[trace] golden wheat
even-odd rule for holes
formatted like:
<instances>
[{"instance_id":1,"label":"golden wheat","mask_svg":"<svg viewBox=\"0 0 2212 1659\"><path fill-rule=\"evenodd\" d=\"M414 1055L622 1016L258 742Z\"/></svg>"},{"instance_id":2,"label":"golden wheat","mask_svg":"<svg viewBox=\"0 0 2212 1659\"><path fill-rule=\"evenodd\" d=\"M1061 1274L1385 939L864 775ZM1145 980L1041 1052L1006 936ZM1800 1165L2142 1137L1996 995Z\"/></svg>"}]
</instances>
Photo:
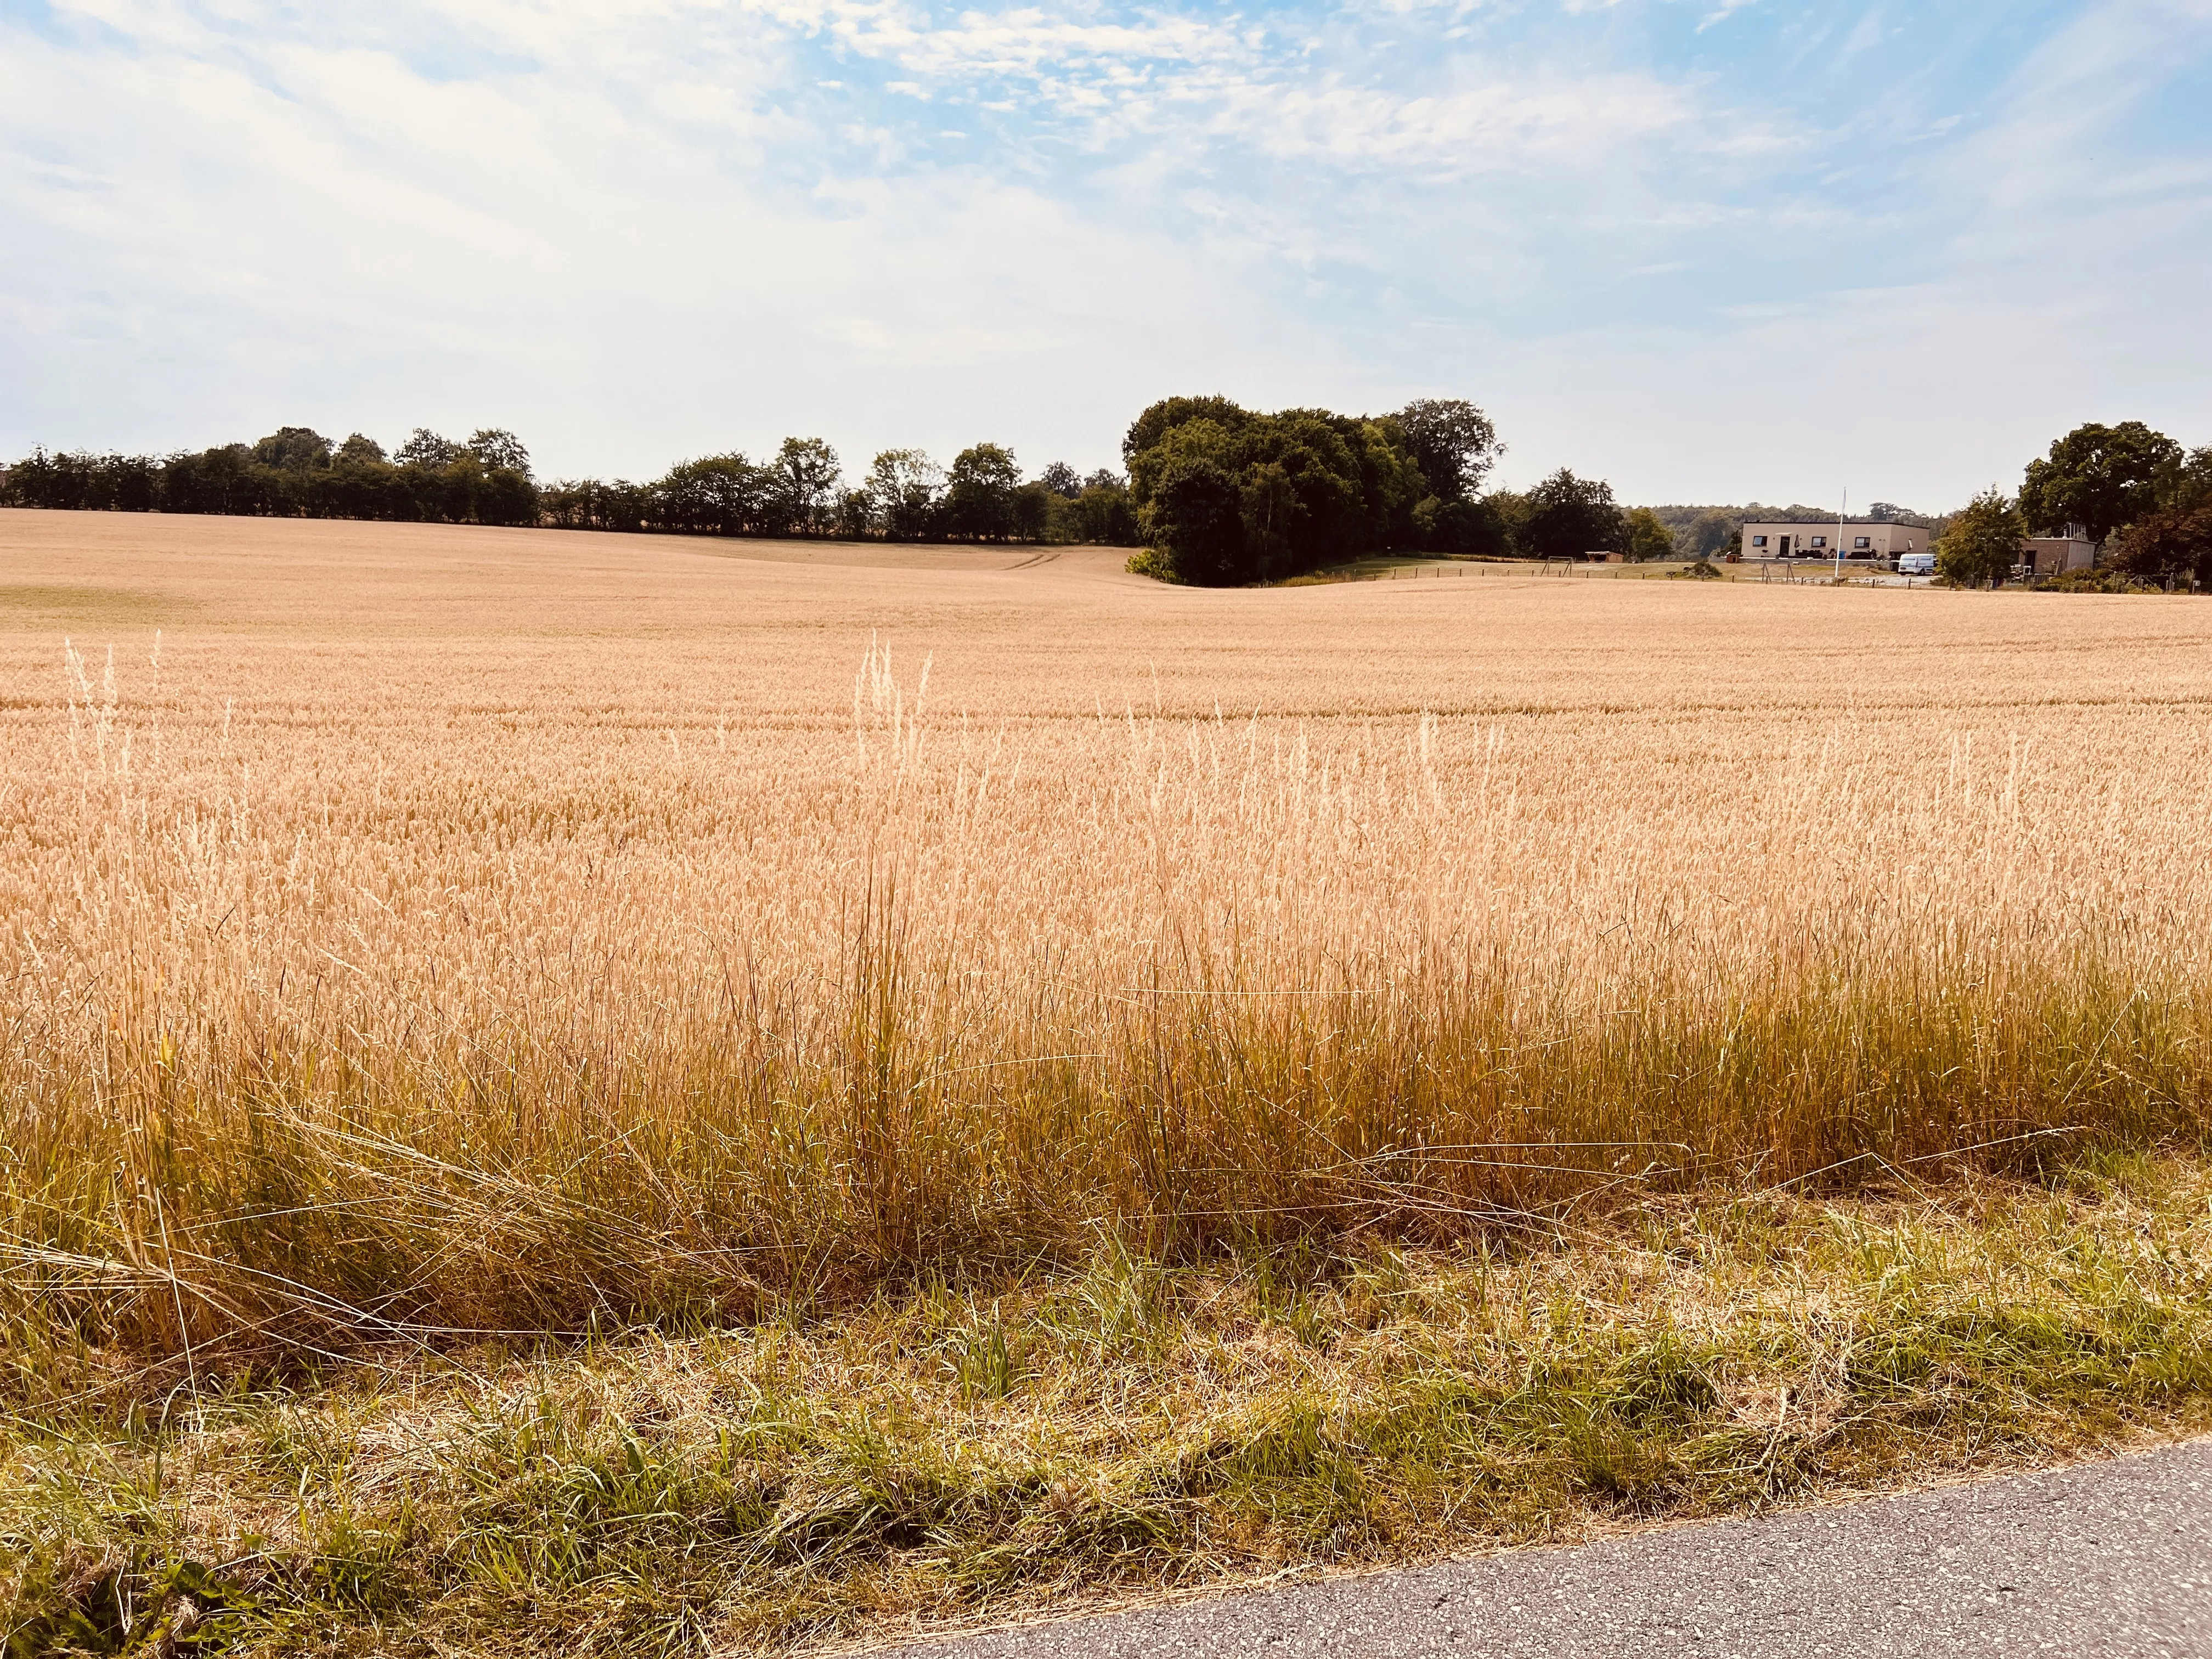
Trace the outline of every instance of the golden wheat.
<instances>
[{"instance_id":1,"label":"golden wheat","mask_svg":"<svg viewBox=\"0 0 2212 1659\"><path fill-rule=\"evenodd\" d=\"M1615 1184L1814 1179L2024 1156L2081 1132L2138 1139L2203 1122L2212 895L2207 629L2194 601L1540 579L1509 570L1267 592L1173 591L1123 574L1104 552L787 547L532 532L24 513L0 514L0 1017L12 1328L52 1371L57 1322L155 1353L247 1335L317 1347L364 1334L577 1326L860 1286L921 1264L1000 1265L1087 1251L1109 1233L1172 1251L1319 1229L1440 1233L1599 1199Z\"/></svg>"}]
</instances>

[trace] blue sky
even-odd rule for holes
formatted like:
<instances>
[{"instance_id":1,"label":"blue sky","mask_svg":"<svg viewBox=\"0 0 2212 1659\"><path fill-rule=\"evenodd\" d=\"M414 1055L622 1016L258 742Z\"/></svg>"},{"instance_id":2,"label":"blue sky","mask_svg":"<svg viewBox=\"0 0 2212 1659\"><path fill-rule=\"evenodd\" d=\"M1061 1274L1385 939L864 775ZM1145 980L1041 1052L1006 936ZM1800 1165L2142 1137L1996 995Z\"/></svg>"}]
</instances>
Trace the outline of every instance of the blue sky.
<instances>
[{"instance_id":1,"label":"blue sky","mask_svg":"<svg viewBox=\"0 0 2212 1659\"><path fill-rule=\"evenodd\" d=\"M1473 397L1498 419L1514 483L1563 464L1609 477L1629 501L1886 499L1936 509L1998 480L2078 420L2146 418L2190 442L2212 442L2212 0L2023 0L1808 5L1781 0L1373 0L1372 4L932 6L895 0L500 0L351 8L229 0L0 1L0 446L191 447L304 421L330 433L512 426L551 474L647 475L678 457L820 434L857 470L877 447L1007 441L1027 464L1109 465L1136 409L1166 392L1223 391L1254 404L1383 410L1421 394Z\"/></svg>"}]
</instances>

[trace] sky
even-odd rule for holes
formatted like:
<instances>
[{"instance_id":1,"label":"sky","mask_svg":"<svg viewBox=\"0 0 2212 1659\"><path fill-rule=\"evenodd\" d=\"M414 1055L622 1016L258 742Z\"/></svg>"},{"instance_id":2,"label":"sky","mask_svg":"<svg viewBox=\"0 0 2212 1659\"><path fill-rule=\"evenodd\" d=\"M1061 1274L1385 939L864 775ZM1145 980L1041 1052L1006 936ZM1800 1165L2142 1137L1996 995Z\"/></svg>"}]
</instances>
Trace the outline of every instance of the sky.
<instances>
[{"instance_id":1,"label":"sky","mask_svg":"<svg viewBox=\"0 0 2212 1659\"><path fill-rule=\"evenodd\" d=\"M1418 397L1468 397L1490 411L1508 446L1500 481L1522 485L1562 465L1609 480L1625 501L1891 502L1941 511L1991 483L2016 487L2023 463L2080 421L2142 418L2192 445L2212 440L2212 0L1958 0L1810 5L1778 0L1364 0L1339 4L926 4L901 0L390 0L374 8L240 0L0 0L0 454L44 446L157 452L254 437L289 422L399 442L410 429L514 428L547 477L651 477L681 458L826 436L856 474L878 448L1007 443L1025 465L1115 466L1128 421L1159 396L1222 392L1249 405L1382 412Z\"/></svg>"}]
</instances>

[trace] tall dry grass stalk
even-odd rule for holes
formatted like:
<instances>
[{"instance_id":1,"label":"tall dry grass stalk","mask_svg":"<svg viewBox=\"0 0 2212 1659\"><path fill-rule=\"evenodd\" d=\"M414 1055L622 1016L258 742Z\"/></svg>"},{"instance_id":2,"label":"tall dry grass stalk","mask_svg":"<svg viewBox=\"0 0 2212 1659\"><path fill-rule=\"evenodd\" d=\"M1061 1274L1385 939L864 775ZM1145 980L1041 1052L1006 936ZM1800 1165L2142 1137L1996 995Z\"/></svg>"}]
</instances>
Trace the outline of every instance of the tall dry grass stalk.
<instances>
[{"instance_id":1,"label":"tall dry grass stalk","mask_svg":"<svg viewBox=\"0 0 2212 1659\"><path fill-rule=\"evenodd\" d=\"M2023 714L2008 736L1976 722L1742 719L1681 684L1642 711L1358 708L1343 716L1199 712L1060 678L966 709L926 689L923 663L872 645L845 699L792 690L655 730L603 678L536 708L471 691L463 648L434 683L414 648L201 643L180 690L159 651L137 635L113 656L52 642L43 689L18 699L0 808L0 1248L17 1374L73 1377L93 1351L197 1356L750 1311L768 1301L846 1297L915 1270L1004 1270L1116 1246L1180 1254L1316 1233L1449 1237L1605 1202L1609 1193L1719 1180L1814 1182L2024 1159L2087 1136L2138 1140L2204 1123L2212 848L2201 731L2069 704ZM860 653L850 632L820 629L822 652Z\"/></svg>"}]
</instances>

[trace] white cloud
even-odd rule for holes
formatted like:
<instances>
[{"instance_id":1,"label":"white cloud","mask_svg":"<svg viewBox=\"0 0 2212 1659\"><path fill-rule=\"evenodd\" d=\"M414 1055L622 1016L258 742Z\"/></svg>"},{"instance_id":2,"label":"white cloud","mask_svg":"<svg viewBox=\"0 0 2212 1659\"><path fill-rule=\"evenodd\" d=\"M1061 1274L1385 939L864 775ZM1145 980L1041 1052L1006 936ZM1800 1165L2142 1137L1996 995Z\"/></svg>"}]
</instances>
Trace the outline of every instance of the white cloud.
<instances>
[{"instance_id":1,"label":"white cloud","mask_svg":"<svg viewBox=\"0 0 2212 1659\"><path fill-rule=\"evenodd\" d=\"M1770 58L1724 76L1696 53L1628 50L1674 16L1692 42L1698 14L1668 4L1559 7L1376 4L1328 13L1116 12L1102 4L940 12L903 0L717 6L704 0L404 0L377 13L185 0L85 0L46 25L0 21L0 374L20 394L0 411L0 445L206 443L295 419L393 435L415 422L514 426L555 471L653 471L677 455L819 430L854 453L905 441L945 452L986 434L1014 441L1026 460L1108 461L1127 416L1165 391L1217 387L1254 400L1384 407L1419 392L1489 398L1524 464L1607 470L1631 496L1807 492L1838 448L1889 498L1934 501L1984 477L1989 453L2107 397L2212 425L2203 349L2177 330L2206 248L2212 163L2199 147L2121 139L2149 97L2203 54L2212 0L2089 0L2011 76L1945 105L1875 64L1855 113L1737 92L1808 43L1766 11L1735 4L1729 40L1771 34ZM1754 388L1842 363L1891 376L1898 398L1786 410ZM1868 5L1829 21L1871 62L1889 50ZM1992 412L1960 413L1958 386L1989 388Z\"/></svg>"},{"instance_id":2,"label":"white cloud","mask_svg":"<svg viewBox=\"0 0 2212 1659\"><path fill-rule=\"evenodd\" d=\"M1146 368L1097 361L1100 342L1128 327L1187 355L1245 331L1172 245L1082 218L1035 189L976 170L939 169L897 181L859 174L757 184L776 118L732 108L709 86L665 84L632 100L565 75L436 81L380 52L280 45L245 70L226 52L92 53L19 38L9 41L0 84L14 164L0 178L0 216L41 259L7 283L9 352L42 427L10 441L156 444L215 441L311 410L317 423L398 433L417 420L461 426L483 418L524 429L555 470L647 470L675 453L740 442L757 447L796 426L831 432L851 449L907 439L955 448L1012 400L1029 429L1061 446L1087 428L1088 459L1108 459L1094 413L1066 408L1040 422L1047 386L1099 385L1117 407L1145 398ZM35 161L22 139L61 134L64 159Z\"/></svg>"}]
</instances>

